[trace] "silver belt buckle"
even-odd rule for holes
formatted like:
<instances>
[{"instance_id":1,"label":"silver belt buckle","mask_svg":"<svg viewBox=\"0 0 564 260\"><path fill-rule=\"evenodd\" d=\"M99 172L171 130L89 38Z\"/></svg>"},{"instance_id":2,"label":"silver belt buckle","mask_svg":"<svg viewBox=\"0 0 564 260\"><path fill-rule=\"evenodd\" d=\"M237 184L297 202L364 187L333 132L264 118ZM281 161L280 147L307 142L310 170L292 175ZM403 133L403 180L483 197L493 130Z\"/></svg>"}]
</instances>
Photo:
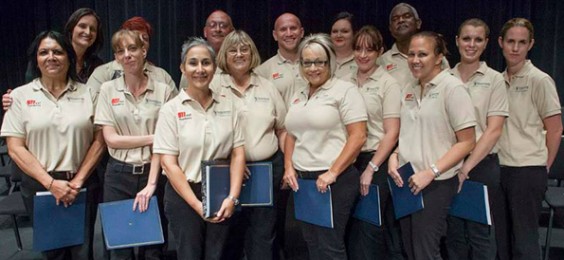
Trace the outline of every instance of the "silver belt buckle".
<instances>
[{"instance_id":1,"label":"silver belt buckle","mask_svg":"<svg viewBox=\"0 0 564 260\"><path fill-rule=\"evenodd\" d=\"M144 166L143 164L141 165L134 165L132 170L132 174L135 175L140 175L144 173Z\"/></svg>"}]
</instances>

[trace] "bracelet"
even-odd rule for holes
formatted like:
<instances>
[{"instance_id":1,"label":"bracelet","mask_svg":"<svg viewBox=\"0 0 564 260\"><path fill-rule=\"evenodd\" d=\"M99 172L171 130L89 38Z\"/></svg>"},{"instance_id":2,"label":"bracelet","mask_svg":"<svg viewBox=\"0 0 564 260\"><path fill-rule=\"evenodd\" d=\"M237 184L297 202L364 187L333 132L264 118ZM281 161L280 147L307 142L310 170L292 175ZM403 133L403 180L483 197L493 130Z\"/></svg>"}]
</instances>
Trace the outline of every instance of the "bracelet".
<instances>
[{"instance_id":1,"label":"bracelet","mask_svg":"<svg viewBox=\"0 0 564 260\"><path fill-rule=\"evenodd\" d=\"M48 190L50 191L53 183L55 179L53 177L47 189Z\"/></svg>"}]
</instances>

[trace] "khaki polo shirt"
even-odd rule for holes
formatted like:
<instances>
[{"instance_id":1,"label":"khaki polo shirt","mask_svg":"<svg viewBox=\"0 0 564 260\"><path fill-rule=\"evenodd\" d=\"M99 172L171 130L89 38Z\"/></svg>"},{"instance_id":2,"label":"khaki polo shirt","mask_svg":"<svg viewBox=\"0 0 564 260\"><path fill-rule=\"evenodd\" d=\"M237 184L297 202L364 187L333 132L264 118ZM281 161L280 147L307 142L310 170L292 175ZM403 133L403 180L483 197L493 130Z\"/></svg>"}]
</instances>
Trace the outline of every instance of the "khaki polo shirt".
<instances>
[{"instance_id":1,"label":"khaki polo shirt","mask_svg":"<svg viewBox=\"0 0 564 260\"><path fill-rule=\"evenodd\" d=\"M411 72L409 68L407 55L404 54L399 51L396 44L394 43L391 49L390 49L377 59L377 64L382 67L393 77L397 80L399 84L402 88L409 84L413 84L413 81L416 81ZM451 69L447 59L443 58L441 69Z\"/></svg>"},{"instance_id":2,"label":"khaki polo shirt","mask_svg":"<svg viewBox=\"0 0 564 260\"><path fill-rule=\"evenodd\" d=\"M358 66L357 65L354 59L354 55L352 55L346 59L341 63L337 63L337 67L334 76L338 78L343 78L350 74L354 72L356 72Z\"/></svg>"},{"instance_id":3,"label":"khaki polo shirt","mask_svg":"<svg viewBox=\"0 0 564 260\"><path fill-rule=\"evenodd\" d=\"M70 80L63 94L57 100L42 84L38 78L31 82L15 89L11 92L12 102L10 109L5 112L4 119L0 133L1 137L14 137L23 138L28 149L46 171L67 171L76 172L81 164L92 142L95 128L94 124L95 98L91 90L84 85Z\"/></svg>"},{"instance_id":4,"label":"khaki polo shirt","mask_svg":"<svg viewBox=\"0 0 564 260\"><path fill-rule=\"evenodd\" d=\"M308 98L309 87L295 94L289 108L285 123L288 133L294 136L296 140L292 159L295 169L303 171L317 171L329 169L344 148L348 135L346 125L367 120L366 106L358 89L354 84L336 78L332 78L318 88L312 96Z\"/></svg>"},{"instance_id":5,"label":"khaki polo shirt","mask_svg":"<svg viewBox=\"0 0 564 260\"><path fill-rule=\"evenodd\" d=\"M284 129L284 120L287 112L285 104L281 96L273 84L266 79L251 72L250 86L242 94L234 85L229 74L224 73L215 77L209 87L227 97L232 98L236 108L239 112L241 124L244 126L243 130L245 141L245 150L246 160L251 161L256 161L265 160L271 157L278 151L279 145L278 139L276 135L276 130L280 129Z\"/></svg>"},{"instance_id":6,"label":"khaki polo shirt","mask_svg":"<svg viewBox=\"0 0 564 260\"><path fill-rule=\"evenodd\" d=\"M543 119L554 115L561 114L561 107L555 83L551 77L534 66L528 59L522 69L509 79L505 70L502 74L509 85L508 93L509 109L509 117L506 122L503 132L498 143L500 148L499 155L501 165L518 167L525 166L545 166L548 154L545 135L543 131L544 126Z\"/></svg>"},{"instance_id":7,"label":"khaki polo shirt","mask_svg":"<svg viewBox=\"0 0 564 260\"><path fill-rule=\"evenodd\" d=\"M380 142L384 136L384 119L391 118L400 118L400 110L401 90L396 80L386 72L384 68L380 66L373 73L362 86L359 86L359 90L363 98L366 105L368 115L367 128L367 140L361 151L374 151L378 149ZM356 72L349 75L351 82L358 86Z\"/></svg>"},{"instance_id":8,"label":"khaki polo shirt","mask_svg":"<svg viewBox=\"0 0 564 260\"><path fill-rule=\"evenodd\" d=\"M153 135L158 116L158 112L165 103L177 94L177 90L168 85L154 80L149 76L146 91L136 100L126 87L124 78L122 77L103 83L100 90L96 112L95 124L103 126L113 126L118 134L124 136L134 136ZM141 164L150 163L151 159L151 146L146 146L130 149L115 149L108 147L110 156L122 162L133 164Z\"/></svg>"},{"instance_id":9,"label":"khaki polo shirt","mask_svg":"<svg viewBox=\"0 0 564 260\"><path fill-rule=\"evenodd\" d=\"M458 79L451 75L448 70L444 70L428 83L422 97L420 84L407 86L402 90L401 124L399 139L399 154L400 166L410 161L416 173L417 172L427 169L451 149L457 141L455 132L476 125L476 121L471 99L464 84ZM456 170L462 166L462 159L458 164L441 174L436 180L444 180L456 176Z\"/></svg>"},{"instance_id":10,"label":"khaki polo shirt","mask_svg":"<svg viewBox=\"0 0 564 260\"><path fill-rule=\"evenodd\" d=\"M105 82L110 81L119 77L123 76L123 67L115 60L99 66L94 70L92 74L89 78L86 84L89 87L97 94L98 94L100 90L100 86ZM147 61L144 66L144 72L151 77L156 81L164 83L175 89L176 89L176 85L169 73L163 69L154 65Z\"/></svg>"},{"instance_id":11,"label":"khaki polo shirt","mask_svg":"<svg viewBox=\"0 0 564 260\"><path fill-rule=\"evenodd\" d=\"M241 126L238 120L238 115L231 98L214 93L212 105L206 110L183 90L179 95L164 105L159 114L159 119L157 123L153 149L155 154L165 154L178 156L178 164L183 171L188 181L196 183L201 182L201 172L200 168L202 160L229 159L232 149L244 145L245 141Z\"/></svg>"},{"instance_id":12,"label":"khaki polo shirt","mask_svg":"<svg viewBox=\"0 0 564 260\"><path fill-rule=\"evenodd\" d=\"M509 114L507 96L507 87L503 76L498 72L488 67L486 63L482 61L479 68L474 73L465 84L469 92L474 108L476 116L477 124L475 128L476 132L476 140L479 140L487 127L487 118L491 116L499 116L508 117ZM459 63L450 71L452 75L460 79L460 74L458 69ZM496 144L489 153L498 153L498 148Z\"/></svg>"},{"instance_id":13,"label":"khaki polo shirt","mask_svg":"<svg viewBox=\"0 0 564 260\"><path fill-rule=\"evenodd\" d=\"M254 70L258 75L267 79L274 84L274 85L278 90L287 106L290 102L291 97L298 91L307 86L307 83L300 74L300 69L298 61L294 63L290 60L286 59L278 52L278 54L272 57Z\"/></svg>"}]
</instances>

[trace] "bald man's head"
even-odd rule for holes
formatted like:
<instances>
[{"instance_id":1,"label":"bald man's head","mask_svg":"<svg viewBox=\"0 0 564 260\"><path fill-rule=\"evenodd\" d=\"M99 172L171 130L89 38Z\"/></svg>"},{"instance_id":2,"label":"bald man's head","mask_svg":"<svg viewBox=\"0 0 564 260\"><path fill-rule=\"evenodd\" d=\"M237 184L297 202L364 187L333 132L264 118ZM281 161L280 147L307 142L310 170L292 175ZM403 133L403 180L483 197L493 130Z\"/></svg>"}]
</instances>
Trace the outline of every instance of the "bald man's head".
<instances>
[{"instance_id":1,"label":"bald man's head","mask_svg":"<svg viewBox=\"0 0 564 260\"><path fill-rule=\"evenodd\" d=\"M211 13L208 17L204 29L204 36L207 40L209 44L213 47L216 52L218 51L226 35L233 31L234 29L231 18L228 14L221 10L216 10Z\"/></svg>"},{"instance_id":2,"label":"bald man's head","mask_svg":"<svg viewBox=\"0 0 564 260\"><path fill-rule=\"evenodd\" d=\"M284 13L277 18L275 22L273 33L273 37L278 44L278 48L283 51L290 52L297 52L297 48L304 34L304 30L298 17L293 14L289 13Z\"/></svg>"}]
</instances>

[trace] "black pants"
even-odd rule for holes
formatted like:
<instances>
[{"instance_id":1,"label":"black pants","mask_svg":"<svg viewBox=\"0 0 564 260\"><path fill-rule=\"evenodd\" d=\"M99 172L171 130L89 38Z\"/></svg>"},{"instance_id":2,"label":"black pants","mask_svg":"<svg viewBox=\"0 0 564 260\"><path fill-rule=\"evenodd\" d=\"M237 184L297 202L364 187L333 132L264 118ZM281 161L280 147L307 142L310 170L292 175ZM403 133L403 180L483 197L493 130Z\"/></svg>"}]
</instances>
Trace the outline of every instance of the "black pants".
<instances>
[{"instance_id":1,"label":"black pants","mask_svg":"<svg viewBox=\"0 0 564 260\"><path fill-rule=\"evenodd\" d=\"M386 160L380 165L379 171L373 174L372 184L378 185L380 198L380 207L382 218L382 226L377 226L355 218L349 219L349 228L347 242L347 250L349 259L356 260L364 259L368 260L379 259L404 259L402 254L401 233L399 227L399 221L395 220L393 205L387 180L388 160ZM361 152L353 165L357 168L360 174L365 170L373 156L375 152Z\"/></svg>"},{"instance_id":2,"label":"black pants","mask_svg":"<svg viewBox=\"0 0 564 260\"><path fill-rule=\"evenodd\" d=\"M455 176L449 179L440 181L432 181L423 191L424 209L400 219L403 242L408 259L441 259L440 248L440 239L446 234L447 228L447 223L446 219L453 198L457 191L458 183L458 178Z\"/></svg>"},{"instance_id":3,"label":"black pants","mask_svg":"<svg viewBox=\"0 0 564 260\"><path fill-rule=\"evenodd\" d=\"M96 194L90 191L90 187L96 186L97 181L93 179L96 177L91 175L83 185L83 188L87 188L87 193L85 219L85 235L83 244L45 251L41 252L45 259L54 259L58 260L69 259L93 259L93 242L94 226L96 210L94 203L96 200ZM22 183L21 187L22 197L27 211L31 219L31 223L33 223L33 215L34 203L33 198L38 191L47 191L41 184L31 177L21 171L22 178ZM51 173L51 176L55 179L68 181L72 179L64 173ZM22 171L16 166L12 169Z\"/></svg>"},{"instance_id":4,"label":"black pants","mask_svg":"<svg viewBox=\"0 0 564 260\"><path fill-rule=\"evenodd\" d=\"M354 166L348 166L338 177L335 183L331 184L331 196L333 208L334 229L319 226L300 221L299 224L301 227L304 238L308 248L310 259L314 260L347 259L347 254L345 244L345 231L350 214L356 198L359 193L359 174L357 170Z\"/></svg>"},{"instance_id":5,"label":"black pants","mask_svg":"<svg viewBox=\"0 0 564 260\"><path fill-rule=\"evenodd\" d=\"M492 217L492 226L463 219L451 216L448 217L448 228L446 242L449 259L496 259L497 244L507 247L507 237L504 235L506 231L504 227L506 223L505 203L500 182L500 171L499 160L496 153L487 156L470 171L469 176L470 180L482 183L487 186L490 206L490 210ZM500 233L498 236L498 225Z\"/></svg>"},{"instance_id":6,"label":"black pants","mask_svg":"<svg viewBox=\"0 0 564 260\"><path fill-rule=\"evenodd\" d=\"M104 188L103 193L105 202L109 202L135 198L137 193L143 189L147 185L149 174L150 164L144 165L144 174L132 174L131 165L125 163L110 157L107 166L104 181ZM161 216L161 223L165 240L167 242L167 222L163 212L163 192L164 178L159 174L159 180L154 194L157 198L159 206L159 212ZM151 259L162 259L164 245L152 245L140 247L139 250L140 258ZM123 249L110 250L110 259L135 259L133 247Z\"/></svg>"},{"instance_id":7,"label":"black pants","mask_svg":"<svg viewBox=\"0 0 564 260\"><path fill-rule=\"evenodd\" d=\"M164 210L170 224L170 228L176 242L177 259L198 260L200 259L213 260L221 259L229 233L230 224L231 218L221 223L212 223L204 221L200 215L181 197L177 193L168 181L165 188ZM188 183L198 199L201 200L201 183Z\"/></svg>"},{"instance_id":8,"label":"black pants","mask_svg":"<svg viewBox=\"0 0 564 260\"><path fill-rule=\"evenodd\" d=\"M541 259L541 254L538 231L539 225L539 219L542 203L547 186L547 171L545 166L511 167L501 166L501 184L506 196L509 213L510 226L512 259L525 259L530 260L537 259Z\"/></svg>"}]
</instances>

